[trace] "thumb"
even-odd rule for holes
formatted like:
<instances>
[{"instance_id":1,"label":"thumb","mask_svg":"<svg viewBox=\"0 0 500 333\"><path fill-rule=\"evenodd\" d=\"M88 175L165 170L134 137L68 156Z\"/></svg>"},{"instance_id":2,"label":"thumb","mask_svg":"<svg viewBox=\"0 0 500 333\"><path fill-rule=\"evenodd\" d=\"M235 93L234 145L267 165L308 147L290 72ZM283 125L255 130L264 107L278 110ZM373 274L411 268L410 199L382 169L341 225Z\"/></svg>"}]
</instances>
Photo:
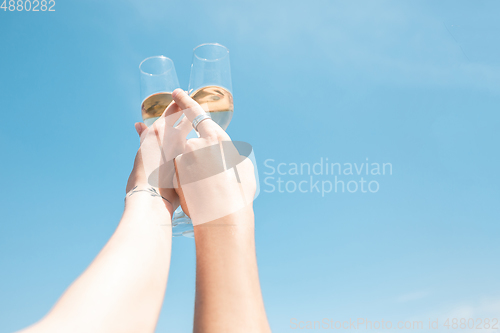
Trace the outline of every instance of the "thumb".
<instances>
[{"instance_id":1,"label":"thumb","mask_svg":"<svg viewBox=\"0 0 500 333\"><path fill-rule=\"evenodd\" d=\"M147 130L147 126L144 123L138 122L134 124L136 131L137 132L140 137L142 133L146 128Z\"/></svg>"}]
</instances>

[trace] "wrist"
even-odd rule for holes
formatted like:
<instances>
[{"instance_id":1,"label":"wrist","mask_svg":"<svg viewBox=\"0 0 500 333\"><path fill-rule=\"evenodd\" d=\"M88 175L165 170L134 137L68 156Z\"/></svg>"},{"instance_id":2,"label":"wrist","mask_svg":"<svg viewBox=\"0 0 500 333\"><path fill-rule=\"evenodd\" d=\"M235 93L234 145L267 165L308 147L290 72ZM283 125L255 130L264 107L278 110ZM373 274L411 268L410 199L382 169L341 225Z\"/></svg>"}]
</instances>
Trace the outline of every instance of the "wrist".
<instances>
[{"instance_id":1,"label":"wrist","mask_svg":"<svg viewBox=\"0 0 500 333\"><path fill-rule=\"evenodd\" d=\"M142 239L153 236L149 241L154 242L158 240L162 241L168 241L172 236L171 212L167 206L169 204L157 197L153 197L146 192L137 192L130 196L125 198L125 204L124 211L116 232L121 235L125 235L134 239Z\"/></svg>"},{"instance_id":2,"label":"wrist","mask_svg":"<svg viewBox=\"0 0 500 333\"><path fill-rule=\"evenodd\" d=\"M239 211L224 217L210 222L200 224L194 226L194 233L197 244L205 243L206 240L221 239L227 240L232 239L241 241L254 239L254 215L252 207L249 206Z\"/></svg>"},{"instance_id":3,"label":"wrist","mask_svg":"<svg viewBox=\"0 0 500 333\"><path fill-rule=\"evenodd\" d=\"M174 209L170 201L160 195L159 190L151 186L136 186L125 195L125 211L132 211L137 212L143 215L149 215L158 216L163 218L167 215L171 217Z\"/></svg>"}]
</instances>

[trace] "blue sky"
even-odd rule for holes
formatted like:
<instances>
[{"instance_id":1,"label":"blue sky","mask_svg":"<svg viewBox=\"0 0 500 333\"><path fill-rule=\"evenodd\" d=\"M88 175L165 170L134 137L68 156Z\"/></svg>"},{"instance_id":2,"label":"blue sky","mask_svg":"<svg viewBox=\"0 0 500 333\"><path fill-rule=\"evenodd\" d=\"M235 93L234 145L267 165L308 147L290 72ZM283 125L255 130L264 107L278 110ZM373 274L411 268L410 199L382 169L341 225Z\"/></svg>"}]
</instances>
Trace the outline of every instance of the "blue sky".
<instances>
[{"instance_id":1,"label":"blue sky","mask_svg":"<svg viewBox=\"0 0 500 333\"><path fill-rule=\"evenodd\" d=\"M122 212L125 185L138 144L133 124L140 119L139 64L145 57L162 54L173 59L182 87L187 88L193 47L204 42L218 42L230 48L236 114L228 130L233 139L250 142L254 147L260 174L261 192L255 203L259 268L268 317L274 332L290 331L290 319L307 320L366 318L373 320L427 320L431 318L498 318L500 311L499 227L500 204L498 164L500 85L500 4L495 1L254 1L250 2L92 1L56 2L55 12L0 12L0 108L4 122L0 132L2 189L0 199L0 333L8 333L32 323L46 313L69 284L86 268L113 232ZM321 158L340 163L392 163L392 175L367 177L381 187L374 193L269 193L266 176L297 183L309 179L310 175L271 175L264 163L318 163ZM193 239L174 239L171 274L157 332L188 332L192 325L195 263ZM331 175L315 175L315 181L335 181ZM359 181L359 175L341 176L342 181Z\"/></svg>"}]
</instances>

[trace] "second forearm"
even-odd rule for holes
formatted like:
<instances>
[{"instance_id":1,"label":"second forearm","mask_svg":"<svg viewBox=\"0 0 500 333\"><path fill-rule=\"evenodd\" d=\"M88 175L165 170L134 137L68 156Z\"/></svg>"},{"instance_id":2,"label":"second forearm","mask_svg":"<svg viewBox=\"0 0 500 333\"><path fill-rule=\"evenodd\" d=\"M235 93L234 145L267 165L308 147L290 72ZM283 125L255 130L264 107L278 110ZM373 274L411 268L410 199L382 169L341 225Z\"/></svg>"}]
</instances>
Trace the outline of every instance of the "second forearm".
<instances>
[{"instance_id":1,"label":"second forearm","mask_svg":"<svg viewBox=\"0 0 500 333\"><path fill-rule=\"evenodd\" d=\"M195 331L212 332L230 331L235 332L266 332L268 327L260 288L255 250L253 219L253 212L250 208L213 222L203 224L195 227L197 263L196 299L195 310Z\"/></svg>"}]
</instances>

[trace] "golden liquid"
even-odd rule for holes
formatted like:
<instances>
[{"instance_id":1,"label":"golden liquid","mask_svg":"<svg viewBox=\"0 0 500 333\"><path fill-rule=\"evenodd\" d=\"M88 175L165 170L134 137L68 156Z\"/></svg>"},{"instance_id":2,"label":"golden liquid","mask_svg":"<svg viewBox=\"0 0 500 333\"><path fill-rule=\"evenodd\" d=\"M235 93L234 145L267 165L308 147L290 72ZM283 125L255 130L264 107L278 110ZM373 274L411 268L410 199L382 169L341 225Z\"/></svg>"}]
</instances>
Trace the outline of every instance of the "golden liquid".
<instances>
[{"instance_id":1,"label":"golden liquid","mask_svg":"<svg viewBox=\"0 0 500 333\"><path fill-rule=\"evenodd\" d=\"M192 92L191 97L200 104L204 110L210 112L210 115L215 122L225 130L228 126L232 118L234 107L232 94L224 88L217 86L207 86ZM150 126L154 121L160 117L168 106L173 100L171 92L163 92L151 95L144 100L141 107L142 117L146 125Z\"/></svg>"},{"instance_id":2,"label":"golden liquid","mask_svg":"<svg viewBox=\"0 0 500 333\"><path fill-rule=\"evenodd\" d=\"M144 100L142 104L141 109L142 117L146 125L149 126L157 119L161 116L167 107L173 100L171 92L161 92L163 93L158 93L151 95Z\"/></svg>"},{"instance_id":3,"label":"golden liquid","mask_svg":"<svg viewBox=\"0 0 500 333\"><path fill-rule=\"evenodd\" d=\"M209 112L214 121L225 130L228 126L233 115L234 107L232 94L224 88L217 86L207 86L194 91L191 95L192 98L201 105L204 110Z\"/></svg>"}]
</instances>

